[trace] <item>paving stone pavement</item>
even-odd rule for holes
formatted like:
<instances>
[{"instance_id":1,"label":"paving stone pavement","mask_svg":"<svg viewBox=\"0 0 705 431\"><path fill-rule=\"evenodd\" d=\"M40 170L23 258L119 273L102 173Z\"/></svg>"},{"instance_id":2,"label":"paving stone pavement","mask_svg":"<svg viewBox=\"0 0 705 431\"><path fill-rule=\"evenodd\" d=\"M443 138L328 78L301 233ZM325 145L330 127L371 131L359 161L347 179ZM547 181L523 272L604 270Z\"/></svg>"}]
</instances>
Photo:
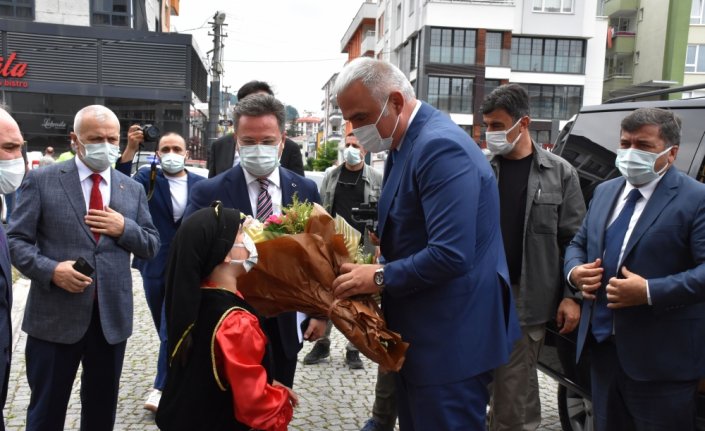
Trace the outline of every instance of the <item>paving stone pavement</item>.
<instances>
[{"instance_id":1,"label":"paving stone pavement","mask_svg":"<svg viewBox=\"0 0 705 431\"><path fill-rule=\"evenodd\" d=\"M307 342L300 353L294 388L299 397L300 403L289 429L293 431L329 431L358 430L369 416L373 400L376 368L372 362L363 357L365 368L361 370L349 370L344 362L346 339L337 331L333 331L330 357L327 361L314 365L304 366L302 360L313 344ZM128 341L121 383L115 430L144 431L157 430L154 420L154 415L143 408L143 403L152 387L156 364L157 350L157 336L145 300L139 273L133 269L135 316L133 334ZM19 330L19 322L28 285L25 279L15 284L15 303L13 314L13 328L15 332L14 350L5 413L7 431L24 431L26 412L30 394L25 375L24 349L26 334ZM556 404L556 383L541 373L539 379L543 417L543 422L539 430L561 430ZM68 409L65 430L78 430L80 425L79 379L76 379Z\"/></svg>"}]
</instances>

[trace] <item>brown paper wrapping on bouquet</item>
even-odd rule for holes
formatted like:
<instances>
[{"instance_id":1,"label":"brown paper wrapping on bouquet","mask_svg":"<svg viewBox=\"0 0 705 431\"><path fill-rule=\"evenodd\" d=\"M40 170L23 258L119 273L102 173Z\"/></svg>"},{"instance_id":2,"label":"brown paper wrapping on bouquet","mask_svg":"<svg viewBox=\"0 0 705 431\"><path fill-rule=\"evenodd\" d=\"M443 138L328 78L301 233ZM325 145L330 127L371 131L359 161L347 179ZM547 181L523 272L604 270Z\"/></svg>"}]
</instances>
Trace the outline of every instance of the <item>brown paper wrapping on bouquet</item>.
<instances>
[{"instance_id":1,"label":"brown paper wrapping on bouquet","mask_svg":"<svg viewBox=\"0 0 705 431\"><path fill-rule=\"evenodd\" d=\"M333 295L331 286L341 264L350 260L343 236L335 233L335 222L322 207L316 205L306 227L305 233L283 236L255 244L259 255L258 263L252 270L238 278L238 288L249 303L266 317L289 311L300 311L312 316L328 316L332 322L365 356L389 370L398 371L402 366L408 343L403 342L400 335L388 329L378 306L371 296L366 295L343 300L336 299Z\"/></svg>"}]
</instances>

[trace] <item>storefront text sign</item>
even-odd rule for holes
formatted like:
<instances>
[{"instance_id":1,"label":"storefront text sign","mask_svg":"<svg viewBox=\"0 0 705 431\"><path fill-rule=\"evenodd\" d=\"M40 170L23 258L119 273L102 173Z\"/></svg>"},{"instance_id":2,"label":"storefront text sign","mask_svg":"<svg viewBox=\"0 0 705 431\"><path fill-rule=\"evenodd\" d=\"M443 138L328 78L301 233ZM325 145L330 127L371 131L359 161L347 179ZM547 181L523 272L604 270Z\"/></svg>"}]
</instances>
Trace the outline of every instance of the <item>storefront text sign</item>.
<instances>
[{"instance_id":1,"label":"storefront text sign","mask_svg":"<svg viewBox=\"0 0 705 431\"><path fill-rule=\"evenodd\" d=\"M28 64L17 60L17 52L12 52L6 57L0 57L0 86L26 88L29 86L27 81L21 79L27 74Z\"/></svg>"}]
</instances>

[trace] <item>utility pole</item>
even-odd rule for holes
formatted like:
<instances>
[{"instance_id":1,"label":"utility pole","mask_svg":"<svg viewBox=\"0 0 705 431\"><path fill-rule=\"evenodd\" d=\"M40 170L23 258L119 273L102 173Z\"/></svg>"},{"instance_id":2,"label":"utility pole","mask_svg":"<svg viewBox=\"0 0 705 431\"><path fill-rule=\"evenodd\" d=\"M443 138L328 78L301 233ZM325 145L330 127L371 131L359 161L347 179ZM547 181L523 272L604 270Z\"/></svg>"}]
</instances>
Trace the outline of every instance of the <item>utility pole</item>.
<instances>
[{"instance_id":1,"label":"utility pole","mask_svg":"<svg viewBox=\"0 0 705 431\"><path fill-rule=\"evenodd\" d=\"M207 141L208 150L216 138L217 131L217 127L221 112L221 102L220 83L223 72L223 38L227 36L223 34L224 21L226 16L224 11L217 11L214 16L212 24L213 28L214 43L213 56L211 67L212 77L210 88L210 94L208 116Z\"/></svg>"}]
</instances>

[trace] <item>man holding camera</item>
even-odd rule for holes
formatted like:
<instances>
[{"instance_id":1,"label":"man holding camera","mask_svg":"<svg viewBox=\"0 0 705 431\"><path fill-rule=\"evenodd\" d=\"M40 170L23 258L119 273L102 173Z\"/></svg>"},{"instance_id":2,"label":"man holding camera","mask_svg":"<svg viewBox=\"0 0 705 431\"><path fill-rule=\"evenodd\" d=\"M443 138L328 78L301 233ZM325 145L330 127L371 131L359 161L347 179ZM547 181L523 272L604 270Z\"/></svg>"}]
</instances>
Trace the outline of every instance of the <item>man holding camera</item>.
<instances>
[{"instance_id":1,"label":"man holding camera","mask_svg":"<svg viewBox=\"0 0 705 431\"><path fill-rule=\"evenodd\" d=\"M132 254L143 259L154 258L159 246L159 236L149 213L145 196L140 186L112 168L119 152L120 124L114 112L104 106L92 105L81 109L76 115L71 138L78 157L29 172L23 182L8 234L13 265L32 280L21 328L28 334L25 348L26 372L31 394L27 415L26 430L60 431L64 429L66 410L78 367L82 364L81 389L81 430L112 430L114 425L120 380L127 339L133 330L133 302L130 260Z\"/></svg>"},{"instance_id":2,"label":"man holding camera","mask_svg":"<svg viewBox=\"0 0 705 431\"><path fill-rule=\"evenodd\" d=\"M357 138L350 132L345 138L344 163L328 171L322 180L321 191L323 205L332 216L338 215L342 217L363 235L363 239L367 236L364 220L355 220L352 216L352 209L358 207L362 204L377 203L380 194L382 185L382 174L365 163L364 159L367 152L359 144ZM304 358L304 364L308 365L317 363L330 356L330 335L333 324L328 320L325 336L318 340L310 351ZM362 369L363 365L357 349L349 341L346 347L346 355L345 362L352 369Z\"/></svg>"},{"instance_id":3,"label":"man holding camera","mask_svg":"<svg viewBox=\"0 0 705 431\"><path fill-rule=\"evenodd\" d=\"M166 380L167 366L167 343L166 320L163 311L165 291L165 270L171 242L181 222L188 200L189 193L194 185L205 178L187 171L184 165L189 156L184 138L178 134L171 132L160 137L157 129L152 126L152 135L145 127L135 124L128 129L128 143L124 152L116 167L120 171L129 176L131 171L134 154L143 141L158 139L156 155L159 159L161 170L141 169L132 177L143 186L148 198L149 211L160 236L160 248L155 259L146 260L135 257L131 266L140 271L146 298L160 341L156 375L152 389L144 405L145 409L156 412Z\"/></svg>"}]
</instances>

